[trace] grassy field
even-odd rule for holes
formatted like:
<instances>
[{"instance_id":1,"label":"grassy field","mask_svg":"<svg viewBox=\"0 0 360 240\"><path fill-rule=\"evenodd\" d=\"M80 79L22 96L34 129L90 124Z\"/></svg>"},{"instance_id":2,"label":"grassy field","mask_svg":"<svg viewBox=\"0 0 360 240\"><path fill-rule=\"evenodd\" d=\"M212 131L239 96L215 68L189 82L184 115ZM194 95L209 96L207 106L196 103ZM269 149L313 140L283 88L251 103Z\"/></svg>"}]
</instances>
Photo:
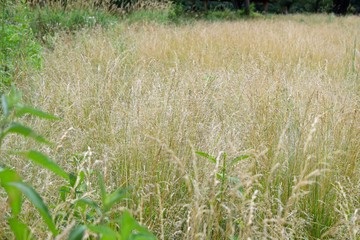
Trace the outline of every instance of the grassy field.
<instances>
[{"instance_id":1,"label":"grassy field","mask_svg":"<svg viewBox=\"0 0 360 240\"><path fill-rule=\"evenodd\" d=\"M44 151L69 172L83 170L86 176L88 195L97 187L95 170L102 172L109 191L119 187L132 187L131 196L114 210L114 214L127 207L141 224L146 226L160 239L360 239L360 233L360 46L360 18L353 16L339 18L323 15L314 16L294 15L229 22L200 22L177 26L151 23L114 25L111 29L84 30L74 35L61 35L57 38L54 50L44 53L44 69L39 73L30 73L18 85L23 92L28 103L61 117L62 121L50 122L28 119L29 123L56 145L49 147L39 147L36 143L13 137L3 147L18 149L36 148ZM41 194L46 202L56 207L61 180L24 160L12 156L7 159ZM23 214L23 218L35 232L42 232L44 226L30 207ZM0 238L7 238L9 233L6 226L0 226ZM55 216L64 209L62 204L51 210Z\"/></svg>"}]
</instances>

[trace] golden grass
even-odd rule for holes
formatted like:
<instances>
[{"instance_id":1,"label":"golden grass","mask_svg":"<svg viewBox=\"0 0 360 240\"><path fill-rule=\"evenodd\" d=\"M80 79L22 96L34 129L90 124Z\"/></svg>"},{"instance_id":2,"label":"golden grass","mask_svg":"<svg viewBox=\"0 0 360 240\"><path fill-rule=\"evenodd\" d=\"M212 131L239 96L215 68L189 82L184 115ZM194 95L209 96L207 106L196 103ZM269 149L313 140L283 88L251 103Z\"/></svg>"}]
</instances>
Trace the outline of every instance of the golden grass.
<instances>
[{"instance_id":1,"label":"golden grass","mask_svg":"<svg viewBox=\"0 0 360 240\"><path fill-rule=\"evenodd\" d=\"M64 120L55 123L33 122L39 130L57 144L55 148L44 149L68 171L83 167L95 189L95 178L91 170L96 169L101 171L110 190L122 186L134 186L132 198L126 204L141 223L147 226L161 239L329 239L359 239L360 174L360 78L360 19L356 17L309 16L295 15L248 21L213 23L200 22L183 26L168 26L152 24L120 25L110 30L97 29L59 38L54 51L45 54L45 68L41 73L22 82L23 90L33 105L59 116ZM221 168L224 153L230 158L243 154L252 156L227 169L227 175L240 179L241 183L226 183L224 187L216 178L216 165L196 155L195 150L218 156ZM27 176L46 197L46 201L56 201L57 182L34 167L25 165ZM22 170L26 163L19 161L17 167ZM78 157L86 151L86 157ZM40 223L34 222L34 229Z\"/></svg>"}]
</instances>

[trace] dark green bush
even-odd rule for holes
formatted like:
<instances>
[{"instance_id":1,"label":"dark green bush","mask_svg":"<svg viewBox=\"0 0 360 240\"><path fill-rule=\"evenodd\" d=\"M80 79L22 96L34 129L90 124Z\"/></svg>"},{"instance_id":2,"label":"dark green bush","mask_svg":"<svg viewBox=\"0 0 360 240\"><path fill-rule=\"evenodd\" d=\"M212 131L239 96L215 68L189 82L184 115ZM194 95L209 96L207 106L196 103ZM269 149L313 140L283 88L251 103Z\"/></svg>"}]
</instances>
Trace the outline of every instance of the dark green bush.
<instances>
[{"instance_id":1,"label":"dark green bush","mask_svg":"<svg viewBox=\"0 0 360 240\"><path fill-rule=\"evenodd\" d=\"M54 7L45 7L43 8L37 8L33 10L28 13L31 19L30 26L35 35L40 39L44 36L48 35L52 35L56 32L60 31L64 31L73 32L85 28L93 27L99 25L105 27L111 25L117 21L118 17L104 10L99 9L97 10L85 8L83 9L76 8L64 11L63 9Z\"/></svg>"},{"instance_id":2,"label":"dark green bush","mask_svg":"<svg viewBox=\"0 0 360 240\"><path fill-rule=\"evenodd\" d=\"M42 63L41 52L41 45L36 40L29 24L30 20L26 14L27 10L26 6L11 3L11 2L2 1L1 3L2 7L0 29L0 85L0 92L3 93L8 86L30 67L37 69L41 68Z\"/></svg>"}]
</instances>

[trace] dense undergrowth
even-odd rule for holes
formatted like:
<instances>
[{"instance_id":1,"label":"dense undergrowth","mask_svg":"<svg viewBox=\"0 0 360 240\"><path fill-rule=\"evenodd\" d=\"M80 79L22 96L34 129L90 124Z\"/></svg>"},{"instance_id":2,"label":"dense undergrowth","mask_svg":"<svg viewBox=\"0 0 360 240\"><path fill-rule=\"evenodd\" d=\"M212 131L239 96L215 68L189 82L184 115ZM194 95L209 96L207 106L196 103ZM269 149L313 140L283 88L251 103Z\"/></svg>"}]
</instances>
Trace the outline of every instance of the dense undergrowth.
<instances>
[{"instance_id":1,"label":"dense undergrowth","mask_svg":"<svg viewBox=\"0 0 360 240\"><path fill-rule=\"evenodd\" d=\"M33 69L40 69L42 64L41 53L42 48L40 44L36 39L32 31L29 26L29 18L25 14L17 14L22 11L23 5L8 3L1 1L1 15L0 32L1 36L0 41L0 75L1 79L0 84L0 92L3 93L8 86L14 81L19 78L21 78L24 73Z\"/></svg>"}]
</instances>

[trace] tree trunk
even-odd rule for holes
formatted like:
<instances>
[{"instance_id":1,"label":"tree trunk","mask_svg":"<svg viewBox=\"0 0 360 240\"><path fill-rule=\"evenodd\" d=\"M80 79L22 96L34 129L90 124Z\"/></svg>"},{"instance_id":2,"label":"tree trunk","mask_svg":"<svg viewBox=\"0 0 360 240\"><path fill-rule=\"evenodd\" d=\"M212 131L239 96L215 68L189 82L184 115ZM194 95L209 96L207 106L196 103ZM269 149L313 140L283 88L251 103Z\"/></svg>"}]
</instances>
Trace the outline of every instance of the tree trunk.
<instances>
[{"instance_id":1,"label":"tree trunk","mask_svg":"<svg viewBox=\"0 0 360 240\"><path fill-rule=\"evenodd\" d=\"M319 12L320 4L320 0L316 0L314 6L314 10L317 14Z\"/></svg>"},{"instance_id":2,"label":"tree trunk","mask_svg":"<svg viewBox=\"0 0 360 240\"><path fill-rule=\"evenodd\" d=\"M250 0L245 0L244 4L245 2L245 14L249 16L250 14Z\"/></svg>"},{"instance_id":3,"label":"tree trunk","mask_svg":"<svg viewBox=\"0 0 360 240\"><path fill-rule=\"evenodd\" d=\"M266 13L268 12L269 1L267 0L263 0L263 12Z\"/></svg>"},{"instance_id":4,"label":"tree trunk","mask_svg":"<svg viewBox=\"0 0 360 240\"><path fill-rule=\"evenodd\" d=\"M196 0L192 0L191 3L191 10L194 11L196 10Z\"/></svg>"}]
</instances>

